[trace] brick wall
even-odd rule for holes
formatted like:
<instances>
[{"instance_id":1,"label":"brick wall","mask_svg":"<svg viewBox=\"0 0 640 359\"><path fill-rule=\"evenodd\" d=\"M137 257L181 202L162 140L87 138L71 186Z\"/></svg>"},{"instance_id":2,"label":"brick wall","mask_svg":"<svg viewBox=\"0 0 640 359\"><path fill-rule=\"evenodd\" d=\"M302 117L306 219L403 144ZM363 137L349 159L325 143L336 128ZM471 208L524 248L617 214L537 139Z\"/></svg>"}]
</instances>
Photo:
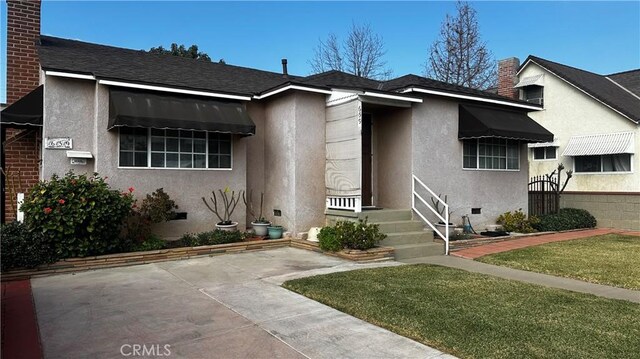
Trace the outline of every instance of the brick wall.
<instances>
[{"instance_id":1,"label":"brick wall","mask_svg":"<svg viewBox=\"0 0 640 359\"><path fill-rule=\"evenodd\" d=\"M498 63L498 95L509 97L515 99L519 99L519 93L518 89L513 88L517 82L517 78L516 74L518 70L520 63L518 58L513 57L506 59L500 60Z\"/></svg>"},{"instance_id":2,"label":"brick wall","mask_svg":"<svg viewBox=\"0 0 640 359\"><path fill-rule=\"evenodd\" d=\"M40 1L7 0L7 92L6 97L8 106L34 89L39 85L39 63L36 46L36 42L40 34ZM41 135L41 129L16 129L3 126L4 137L5 141L2 145L5 162L2 169L5 174L4 203L5 211L2 216L5 221L15 220L15 210L16 192L26 192L39 180Z\"/></svg>"}]
</instances>

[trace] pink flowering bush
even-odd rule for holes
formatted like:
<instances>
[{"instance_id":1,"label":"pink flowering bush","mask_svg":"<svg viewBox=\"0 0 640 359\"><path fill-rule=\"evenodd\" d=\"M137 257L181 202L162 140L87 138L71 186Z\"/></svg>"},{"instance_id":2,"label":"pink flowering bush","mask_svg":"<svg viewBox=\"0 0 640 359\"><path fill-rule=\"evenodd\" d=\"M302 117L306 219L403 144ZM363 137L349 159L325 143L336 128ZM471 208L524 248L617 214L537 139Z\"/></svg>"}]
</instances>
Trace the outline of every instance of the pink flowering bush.
<instances>
[{"instance_id":1,"label":"pink flowering bush","mask_svg":"<svg viewBox=\"0 0 640 359\"><path fill-rule=\"evenodd\" d=\"M127 192L122 193L109 187L105 180L96 174L92 176L80 175L69 172L63 178L55 175L49 180L41 181L33 187L21 208L25 215L25 224L30 232L41 234L50 244L52 252L59 258L79 257L117 252L121 250L120 232L123 221L131 211L133 201L132 188Z\"/></svg>"}]
</instances>

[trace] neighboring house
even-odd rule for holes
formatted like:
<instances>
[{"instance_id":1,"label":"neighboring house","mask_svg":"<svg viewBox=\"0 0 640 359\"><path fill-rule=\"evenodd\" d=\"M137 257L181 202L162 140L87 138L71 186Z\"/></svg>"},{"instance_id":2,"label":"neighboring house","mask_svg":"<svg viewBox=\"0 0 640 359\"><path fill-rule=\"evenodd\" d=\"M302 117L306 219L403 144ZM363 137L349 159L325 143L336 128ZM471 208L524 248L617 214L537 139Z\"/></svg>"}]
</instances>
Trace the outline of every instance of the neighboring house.
<instances>
[{"instance_id":1,"label":"neighboring house","mask_svg":"<svg viewBox=\"0 0 640 359\"><path fill-rule=\"evenodd\" d=\"M166 236L212 229L215 221L200 199L219 187L264 192L267 217L296 234L324 224L327 207L358 211L377 207L401 209L412 208L414 176L438 193L447 194L452 213L452 222L460 223L460 216L468 213L474 226L481 230L503 212L527 207L527 143L552 141L553 135L528 117L527 112L539 110L542 106L411 75L387 81L374 81L335 71L305 77L288 75L283 60L283 74L45 36L37 38L40 86L1 112L3 123L21 102L41 101L34 114L21 116L24 125L41 125L44 139L71 138L72 150L51 149L48 142L42 147L40 178L72 171L105 175L112 186L123 189L133 186L140 195L163 187L187 214L187 220L173 221L163 229ZM242 227L250 221L243 205L233 215ZM429 195L423 191L420 195L429 202ZM281 217L271 216L278 209Z\"/></svg>"},{"instance_id":2,"label":"neighboring house","mask_svg":"<svg viewBox=\"0 0 640 359\"><path fill-rule=\"evenodd\" d=\"M597 217L600 226L640 230L640 69L609 75L600 75L530 55L516 73L515 87L510 87L514 97L543 106L543 111L530 112L529 116L554 134L554 142L529 144L529 171L531 176L549 174L561 163L575 174L568 184L562 199L561 206L587 209ZM503 63L504 67L517 68L517 59L510 59Z\"/></svg>"}]
</instances>

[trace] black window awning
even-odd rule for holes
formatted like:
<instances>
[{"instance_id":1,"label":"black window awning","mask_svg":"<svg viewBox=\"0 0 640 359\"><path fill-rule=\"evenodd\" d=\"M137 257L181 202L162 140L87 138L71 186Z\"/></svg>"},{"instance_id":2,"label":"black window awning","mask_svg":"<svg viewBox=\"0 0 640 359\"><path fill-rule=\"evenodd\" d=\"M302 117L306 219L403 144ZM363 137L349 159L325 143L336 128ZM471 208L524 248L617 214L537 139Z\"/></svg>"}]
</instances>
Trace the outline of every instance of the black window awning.
<instances>
[{"instance_id":1,"label":"black window awning","mask_svg":"<svg viewBox=\"0 0 640 359\"><path fill-rule=\"evenodd\" d=\"M459 105L459 121L458 138L463 139L484 138L489 137L520 140L527 142L552 142L554 135L529 117L523 112L513 110L491 107L468 105Z\"/></svg>"},{"instance_id":2,"label":"black window awning","mask_svg":"<svg viewBox=\"0 0 640 359\"><path fill-rule=\"evenodd\" d=\"M41 85L12 104L0 112L0 122L2 125L25 126L42 126L43 122L43 95L44 85Z\"/></svg>"},{"instance_id":3,"label":"black window awning","mask_svg":"<svg viewBox=\"0 0 640 359\"><path fill-rule=\"evenodd\" d=\"M121 126L166 129L204 130L208 131L246 135L255 135L255 124L248 115L245 107L242 103L207 99L196 97L126 90L115 88L110 88L110 103L108 129Z\"/></svg>"}]
</instances>

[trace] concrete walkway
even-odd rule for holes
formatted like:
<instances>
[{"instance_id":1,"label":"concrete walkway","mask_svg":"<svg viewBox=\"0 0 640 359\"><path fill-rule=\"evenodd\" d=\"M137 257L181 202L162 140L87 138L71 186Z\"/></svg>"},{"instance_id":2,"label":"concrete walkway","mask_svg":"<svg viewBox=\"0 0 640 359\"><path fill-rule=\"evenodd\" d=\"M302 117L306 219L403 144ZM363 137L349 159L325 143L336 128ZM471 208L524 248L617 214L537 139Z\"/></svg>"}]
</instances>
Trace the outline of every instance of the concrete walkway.
<instances>
[{"instance_id":1,"label":"concrete walkway","mask_svg":"<svg viewBox=\"0 0 640 359\"><path fill-rule=\"evenodd\" d=\"M424 263L445 266L488 275L550 287L591 294L606 298L626 300L631 302L640 303L640 291L636 291L632 290L585 282L583 281L526 271L499 266L484 263L452 256L436 256L432 257L422 257L410 263Z\"/></svg>"},{"instance_id":2,"label":"concrete walkway","mask_svg":"<svg viewBox=\"0 0 640 359\"><path fill-rule=\"evenodd\" d=\"M512 240L503 241L460 250L451 252L451 255L463 258L474 259L485 255L497 253L548 243L583 238L612 233L635 235L639 232L629 232L608 228L598 228L596 229L562 232L544 235L523 237L516 237Z\"/></svg>"},{"instance_id":3,"label":"concrete walkway","mask_svg":"<svg viewBox=\"0 0 640 359\"><path fill-rule=\"evenodd\" d=\"M80 357L105 358L133 356L134 345L144 345L166 355L165 345L169 345L170 358L454 358L449 355L355 318L280 287L283 281L299 277L377 266L400 265L394 262L363 265L299 249L283 248L272 250L94 271L32 279L32 285L45 358L75 358Z\"/></svg>"}]
</instances>

